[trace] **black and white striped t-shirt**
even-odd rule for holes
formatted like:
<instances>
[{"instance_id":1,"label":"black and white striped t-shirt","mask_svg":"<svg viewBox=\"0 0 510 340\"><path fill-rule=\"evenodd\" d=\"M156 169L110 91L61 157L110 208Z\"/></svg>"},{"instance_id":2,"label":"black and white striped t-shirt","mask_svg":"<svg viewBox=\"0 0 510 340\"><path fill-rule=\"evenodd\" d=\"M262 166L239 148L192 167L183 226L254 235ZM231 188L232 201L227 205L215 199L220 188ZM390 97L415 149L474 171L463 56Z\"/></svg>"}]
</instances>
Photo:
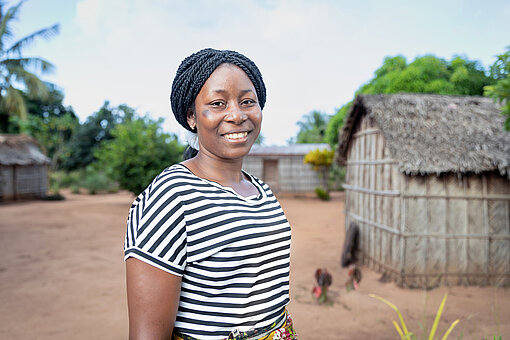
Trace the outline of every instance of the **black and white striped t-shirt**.
<instances>
[{"instance_id":1,"label":"black and white striped t-shirt","mask_svg":"<svg viewBox=\"0 0 510 340\"><path fill-rule=\"evenodd\" d=\"M185 334L204 340L225 338L234 328L241 331L268 326L284 317L283 312L289 301L290 226L277 200L267 185L253 176L247 175L260 193L256 197L242 197L230 188L195 176L183 165L178 164L165 169L133 203L129 212L124 250L125 258L134 257L175 275L182 276L181 294L175 329Z\"/></svg>"}]
</instances>

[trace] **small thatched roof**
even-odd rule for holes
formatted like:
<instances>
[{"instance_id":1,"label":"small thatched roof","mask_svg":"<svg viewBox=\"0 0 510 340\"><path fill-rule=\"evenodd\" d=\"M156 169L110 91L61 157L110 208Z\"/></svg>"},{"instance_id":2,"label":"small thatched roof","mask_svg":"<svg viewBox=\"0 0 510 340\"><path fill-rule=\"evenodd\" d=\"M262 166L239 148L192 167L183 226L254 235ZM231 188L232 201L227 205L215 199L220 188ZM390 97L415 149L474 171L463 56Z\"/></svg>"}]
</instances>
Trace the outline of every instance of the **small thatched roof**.
<instances>
[{"instance_id":1,"label":"small thatched roof","mask_svg":"<svg viewBox=\"0 0 510 340\"><path fill-rule=\"evenodd\" d=\"M36 140L29 136L21 134L0 134L0 165L24 165L47 164L51 161L42 153Z\"/></svg>"},{"instance_id":2,"label":"small thatched roof","mask_svg":"<svg viewBox=\"0 0 510 340\"><path fill-rule=\"evenodd\" d=\"M337 159L341 164L346 161L348 146L354 127L361 116L365 114L372 118L381 130L392 158L398 161L400 171L409 175L453 172L458 173L474 172L478 173L495 170L510 177L510 132L504 131L503 124L504 118L500 113L500 109L491 98L467 96L453 96L422 94L394 94L392 95L361 95L357 96L340 133Z\"/></svg>"},{"instance_id":3,"label":"small thatched roof","mask_svg":"<svg viewBox=\"0 0 510 340\"><path fill-rule=\"evenodd\" d=\"M319 144L308 143L304 144L278 145L265 146L261 145L253 145L248 155L251 156L304 156L309 152L313 150L320 149L325 149L329 150L330 148L329 144Z\"/></svg>"}]
</instances>

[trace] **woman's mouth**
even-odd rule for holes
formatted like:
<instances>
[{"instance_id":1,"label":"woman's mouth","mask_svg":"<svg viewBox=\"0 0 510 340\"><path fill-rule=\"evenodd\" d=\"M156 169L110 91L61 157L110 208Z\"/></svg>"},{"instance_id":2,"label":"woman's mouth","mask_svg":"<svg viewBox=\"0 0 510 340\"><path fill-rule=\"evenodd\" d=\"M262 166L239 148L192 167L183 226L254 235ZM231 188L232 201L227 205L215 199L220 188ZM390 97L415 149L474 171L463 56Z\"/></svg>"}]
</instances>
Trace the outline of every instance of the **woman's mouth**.
<instances>
[{"instance_id":1,"label":"woman's mouth","mask_svg":"<svg viewBox=\"0 0 510 340\"><path fill-rule=\"evenodd\" d=\"M245 138L248 134L248 132L239 132L237 133L229 133L222 135L226 138L230 140L240 140Z\"/></svg>"}]
</instances>

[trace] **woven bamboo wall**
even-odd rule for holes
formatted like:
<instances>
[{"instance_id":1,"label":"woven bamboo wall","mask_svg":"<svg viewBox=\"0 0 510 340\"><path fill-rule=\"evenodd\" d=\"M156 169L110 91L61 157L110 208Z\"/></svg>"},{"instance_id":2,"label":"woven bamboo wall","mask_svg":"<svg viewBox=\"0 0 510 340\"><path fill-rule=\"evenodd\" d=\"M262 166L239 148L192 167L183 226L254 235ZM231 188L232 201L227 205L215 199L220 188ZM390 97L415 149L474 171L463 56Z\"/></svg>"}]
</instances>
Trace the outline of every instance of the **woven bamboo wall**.
<instances>
[{"instance_id":1,"label":"woven bamboo wall","mask_svg":"<svg viewBox=\"0 0 510 340\"><path fill-rule=\"evenodd\" d=\"M364 263L378 270L394 274L400 272L401 244L402 240L399 236L401 232L400 205L400 183L401 177L396 168L396 161L391 159L380 130L370 119L363 117L354 129L348 151L345 186L346 192L346 226L352 221L359 225L361 233L360 244L362 259Z\"/></svg>"},{"instance_id":2,"label":"woven bamboo wall","mask_svg":"<svg viewBox=\"0 0 510 340\"><path fill-rule=\"evenodd\" d=\"M460 176L450 174L442 176L406 177L402 195L405 212L405 227L402 237L406 239L405 258L405 284L412 286L435 286L441 284L476 285L510 285L510 181L496 172Z\"/></svg>"},{"instance_id":3,"label":"woven bamboo wall","mask_svg":"<svg viewBox=\"0 0 510 340\"><path fill-rule=\"evenodd\" d=\"M486 285L510 285L510 181L497 173L489 173L460 176L453 174L439 176L405 176L398 171L396 161L391 159L380 131L370 119L363 116L354 130L348 150L346 180L346 226L353 220L360 226L361 236L360 240L361 258L364 264L389 275L402 286L413 287L432 287L443 284Z\"/></svg>"},{"instance_id":4,"label":"woven bamboo wall","mask_svg":"<svg viewBox=\"0 0 510 340\"><path fill-rule=\"evenodd\" d=\"M0 200L8 200L32 197L43 197L47 191L47 174L46 165L31 165L27 166L0 166Z\"/></svg>"}]
</instances>

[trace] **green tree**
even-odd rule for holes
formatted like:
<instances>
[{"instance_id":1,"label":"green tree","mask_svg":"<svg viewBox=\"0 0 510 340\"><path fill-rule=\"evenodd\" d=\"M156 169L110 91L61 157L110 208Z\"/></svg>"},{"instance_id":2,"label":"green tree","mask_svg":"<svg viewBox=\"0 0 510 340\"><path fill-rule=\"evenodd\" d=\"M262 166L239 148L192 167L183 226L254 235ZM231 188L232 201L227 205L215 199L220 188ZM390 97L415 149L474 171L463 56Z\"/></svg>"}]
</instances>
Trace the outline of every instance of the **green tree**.
<instances>
[{"instance_id":1,"label":"green tree","mask_svg":"<svg viewBox=\"0 0 510 340\"><path fill-rule=\"evenodd\" d=\"M64 95L61 90L54 85L55 84L46 83L48 90L48 95L42 98L30 98L27 94L23 93L23 94L28 112L29 115L33 115L45 118L53 116L57 117L62 116L68 114L73 117L77 118L76 114L71 106L64 106L63 102L64 98Z\"/></svg>"},{"instance_id":2,"label":"green tree","mask_svg":"<svg viewBox=\"0 0 510 340\"><path fill-rule=\"evenodd\" d=\"M299 130L295 138L291 138L288 142L292 144L295 143L301 144L302 143L323 143L327 125L329 120L329 115L325 114L318 111L312 111L312 112L302 117L302 119L296 124L299 126Z\"/></svg>"},{"instance_id":3,"label":"green tree","mask_svg":"<svg viewBox=\"0 0 510 340\"><path fill-rule=\"evenodd\" d=\"M412 62L408 64L405 56L399 55L394 57L386 57L381 67L374 72L374 78L359 88L355 94L387 94L404 92L409 93L430 93L452 95L482 95L485 87L494 83L496 78L492 73L488 74L480 63L461 56L454 56L450 61L431 55L419 56ZM331 145L338 143L338 133L343 125L343 121L352 103L346 103L330 120L326 132L325 141Z\"/></svg>"},{"instance_id":4,"label":"green tree","mask_svg":"<svg viewBox=\"0 0 510 340\"><path fill-rule=\"evenodd\" d=\"M84 168L95 161L94 150L98 148L102 142L112 139L111 130L117 125L124 122L132 120L134 113L133 109L126 105L120 105L116 107L111 107L109 102L105 101L102 107L95 113L88 117L86 121L80 125L76 132L68 143L68 154L62 166L67 170L74 170Z\"/></svg>"},{"instance_id":5,"label":"green tree","mask_svg":"<svg viewBox=\"0 0 510 340\"><path fill-rule=\"evenodd\" d=\"M43 148L48 156L51 160L51 169L55 170L59 168L64 160L68 155L68 151L67 144L79 126L79 122L71 106L65 107L63 104L63 93L53 85L49 84L49 93L47 97L43 98L29 98L24 94L27 109L29 113L27 119L22 119L17 116L10 117L8 133L24 133L33 136Z\"/></svg>"},{"instance_id":6,"label":"green tree","mask_svg":"<svg viewBox=\"0 0 510 340\"><path fill-rule=\"evenodd\" d=\"M44 117L33 115L29 115L28 119L24 120L17 117L13 119L13 125L16 124L19 128L19 132L31 135L37 140L44 150L51 161L50 168L54 171L60 168L61 164L65 160L69 153L67 146L69 140L79 126L79 122L74 114L69 113L65 113L57 116L55 115Z\"/></svg>"},{"instance_id":7,"label":"green tree","mask_svg":"<svg viewBox=\"0 0 510 340\"><path fill-rule=\"evenodd\" d=\"M483 87L494 82L494 79L488 75L482 65L477 61L472 61L464 57L456 56L450 61L431 55L418 57L408 65L404 56L389 57L385 58L383 64L379 69L375 71L375 77L357 91L356 94L374 94L408 92L409 93L431 93L457 95L483 95Z\"/></svg>"},{"instance_id":8,"label":"green tree","mask_svg":"<svg viewBox=\"0 0 510 340\"><path fill-rule=\"evenodd\" d=\"M510 45L508 45L506 53L497 56L497 60L495 62L490 68L490 73L493 78L496 79L496 84L485 86L484 91L484 95L492 97L502 105L501 113L507 117L504 124L505 130L510 131Z\"/></svg>"},{"instance_id":9,"label":"green tree","mask_svg":"<svg viewBox=\"0 0 510 340\"><path fill-rule=\"evenodd\" d=\"M340 108L331 118L326 128L325 136L324 137L324 141L334 148L334 147L338 142L338 137L340 129L343 127L345 118L352 105L352 101L351 101Z\"/></svg>"},{"instance_id":10,"label":"green tree","mask_svg":"<svg viewBox=\"0 0 510 340\"><path fill-rule=\"evenodd\" d=\"M104 169L110 178L118 182L120 187L137 194L144 190L157 175L165 168L182 160L183 146L179 144L176 136L161 132L162 119L155 121L146 117L142 117L129 120L121 124L116 125L111 131L112 139L105 141L94 153L100 167Z\"/></svg>"},{"instance_id":11,"label":"green tree","mask_svg":"<svg viewBox=\"0 0 510 340\"><path fill-rule=\"evenodd\" d=\"M4 11L6 6L5 2L0 0L0 131L8 131L9 117L14 115L26 120L28 111L23 95L23 91L31 98L38 98L47 96L48 92L47 86L37 75L37 73L43 74L52 71L54 67L50 62L38 57L27 57L23 56L24 49L30 45L38 38L49 38L57 34L59 30L59 25L54 25L50 27L39 30L9 45L13 35L11 27L13 22L18 16L22 1Z\"/></svg>"}]
</instances>

